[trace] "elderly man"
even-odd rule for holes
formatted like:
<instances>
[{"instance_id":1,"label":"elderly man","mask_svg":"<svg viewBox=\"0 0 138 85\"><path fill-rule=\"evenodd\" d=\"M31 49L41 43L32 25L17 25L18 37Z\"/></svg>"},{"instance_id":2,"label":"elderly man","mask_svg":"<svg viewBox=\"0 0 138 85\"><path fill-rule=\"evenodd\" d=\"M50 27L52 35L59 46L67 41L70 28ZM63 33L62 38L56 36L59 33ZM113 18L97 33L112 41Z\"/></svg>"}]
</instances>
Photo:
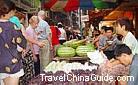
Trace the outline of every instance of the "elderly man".
<instances>
[{"instance_id":1,"label":"elderly man","mask_svg":"<svg viewBox=\"0 0 138 85\"><path fill-rule=\"evenodd\" d=\"M52 48L51 39L51 32L50 27L46 21L45 20L46 15L45 17L45 11L42 10L38 12L39 21L38 25L38 29L37 27L36 32L38 36L38 40L44 42L45 44L46 45L42 48L40 48L40 54L39 52L40 58L40 70L43 71L45 67L46 66L47 66L51 59L50 58L50 48Z\"/></svg>"}]
</instances>

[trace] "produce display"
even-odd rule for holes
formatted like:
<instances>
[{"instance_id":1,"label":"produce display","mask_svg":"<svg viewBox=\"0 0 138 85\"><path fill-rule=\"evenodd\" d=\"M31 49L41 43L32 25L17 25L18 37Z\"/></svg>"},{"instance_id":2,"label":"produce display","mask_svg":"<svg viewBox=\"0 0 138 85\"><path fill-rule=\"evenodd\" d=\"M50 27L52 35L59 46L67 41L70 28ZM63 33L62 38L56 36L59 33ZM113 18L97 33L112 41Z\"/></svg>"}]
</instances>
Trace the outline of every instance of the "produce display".
<instances>
[{"instance_id":1,"label":"produce display","mask_svg":"<svg viewBox=\"0 0 138 85\"><path fill-rule=\"evenodd\" d=\"M60 57L66 57L64 58L74 57L76 54L76 56L85 57L87 56L87 52L91 52L95 51L95 46L91 43L86 43L86 40L85 39L81 40L73 39L74 40L67 41L64 43L63 44L63 45L58 48L57 51L57 56Z\"/></svg>"},{"instance_id":2,"label":"produce display","mask_svg":"<svg viewBox=\"0 0 138 85\"><path fill-rule=\"evenodd\" d=\"M29 85L98 85L99 82L98 81L94 81L90 80L90 79L94 78L90 75L97 74L98 70L98 65L93 64L90 62L85 62L85 64L79 63L80 62L75 62L69 63L65 61L52 61L49 65L45 67L44 72L43 72L39 75L33 78L29 83ZM87 54L87 52L93 52L95 49L94 45L90 43L88 44L85 43L85 40L81 40L73 39L75 40L68 41L66 42L57 49L57 56L63 58L71 58L77 56L81 57L79 58L85 58L82 56L86 56ZM74 80L68 80L68 78L71 79L75 78L72 76L77 76L78 78L79 79L80 76L83 77L84 80L78 80L76 78L75 82ZM89 81L88 79L89 76ZM43 80L41 79L43 78ZM43 74L43 77L42 76Z\"/></svg>"}]
</instances>

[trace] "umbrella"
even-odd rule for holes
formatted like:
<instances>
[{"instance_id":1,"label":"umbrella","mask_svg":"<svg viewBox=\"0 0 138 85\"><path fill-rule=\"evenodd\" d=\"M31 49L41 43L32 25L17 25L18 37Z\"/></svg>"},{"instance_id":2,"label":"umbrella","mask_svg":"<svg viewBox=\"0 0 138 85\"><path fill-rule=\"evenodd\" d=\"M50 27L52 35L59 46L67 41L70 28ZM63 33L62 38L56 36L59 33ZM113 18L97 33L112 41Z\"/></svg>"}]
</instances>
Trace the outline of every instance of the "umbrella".
<instances>
[{"instance_id":1,"label":"umbrella","mask_svg":"<svg viewBox=\"0 0 138 85\"><path fill-rule=\"evenodd\" d=\"M68 2L65 7L65 9L64 7L65 12L69 12L73 10L77 10L79 6L79 0L68 0Z\"/></svg>"},{"instance_id":2,"label":"umbrella","mask_svg":"<svg viewBox=\"0 0 138 85\"><path fill-rule=\"evenodd\" d=\"M74 10L80 9L85 10L98 8L96 9L103 9L108 8L108 4L102 0L50 0L45 3L44 4L44 8L46 9L50 9L51 11L58 12L70 12ZM82 33L81 20L81 12L80 10L79 17L80 30Z\"/></svg>"},{"instance_id":3,"label":"umbrella","mask_svg":"<svg viewBox=\"0 0 138 85\"><path fill-rule=\"evenodd\" d=\"M92 9L96 8L100 9L104 9L110 7L107 5L110 5L102 0L50 0L44 3L44 8L46 9L50 9L51 11L64 12L62 11L68 12L79 9L79 8L83 10Z\"/></svg>"}]
</instances>

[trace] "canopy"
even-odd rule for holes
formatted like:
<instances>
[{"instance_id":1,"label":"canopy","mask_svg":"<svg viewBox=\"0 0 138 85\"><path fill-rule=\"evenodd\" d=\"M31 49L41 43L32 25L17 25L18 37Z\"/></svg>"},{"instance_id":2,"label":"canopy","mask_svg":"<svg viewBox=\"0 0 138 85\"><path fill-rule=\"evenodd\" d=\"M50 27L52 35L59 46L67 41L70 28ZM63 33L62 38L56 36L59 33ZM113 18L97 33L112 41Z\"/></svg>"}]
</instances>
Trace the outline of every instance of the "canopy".
<instances>
[{"instance_id":1,"label":"canopy","mask_svg":"<svg viewBox=\"0 0 138 85\"><path fill-rule=\"evenodd\" d=\"M84 10L97 8L98 9L103 9L111 7L109 4L110 3L105 2L102 0L50 0L44 3L44 8L47 9L51 9L49 10L54 11L63 12L61 11L69 12L75 10L77 10L79 8ZM113 4L115 4L114 2Z\"/></svg>"},{"instance_id":2,"label":"canopy","mask_svg":"<svg viewBox=\"0 0 138 85\"><path fill-rule=\"evenodd\" d=\"M134 2L132 1L128 3L125 2L123 3L119 6L113 11L108 15L105 17L103 18L106 20L117 20L119 18L124 17L128 17L131 21L134 17L134 13L133 13L135 10L135 8L138 8L138 2Z\"/></svg>"}]
</instances>

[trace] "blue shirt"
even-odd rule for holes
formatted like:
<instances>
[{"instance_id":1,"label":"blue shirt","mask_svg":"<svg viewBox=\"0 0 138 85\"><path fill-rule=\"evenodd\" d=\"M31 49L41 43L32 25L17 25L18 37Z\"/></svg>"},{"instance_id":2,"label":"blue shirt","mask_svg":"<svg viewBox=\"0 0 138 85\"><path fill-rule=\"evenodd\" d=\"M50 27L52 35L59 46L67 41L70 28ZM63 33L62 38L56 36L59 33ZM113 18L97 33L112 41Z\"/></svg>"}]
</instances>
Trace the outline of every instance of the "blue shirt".
<instances>
[{"instance_id":1,"label":"blue shirt","mask_svg":"<svg viewBox=\"0 0 138 85\"><path fill-rule=\"evenodd\" d=\"M40 18L38 19L40 20L38 26L35 30L38 36L39 41L40 40L44 40L47 39L49 35L51 32L50 27L46 21L45 21Z\"/></svg>"},{"instance_id":2,"label":"blue shirt","mask_svg":"<svg viewBox=\"0 0 138 85\"><path fill-rule=\"evenodd\" d=\"M118 37L114 36L113 35L112 39L109 39L112 40L113 41L112 45L106 49L106 51L110 51L114 50L115 46L121 42L116 38ZM99 48L97 49L100 49L106 46L108 40L109 40L106 36L101 36L99 40Z\"/></svg>"},{"instance_id":3,"label":"blue shirt","mask_svg":"<svg viewBox=\"0 0 138 85\"><path fill-rule=\"evenodd\" d=\"M138 85L138 54L137 54L133 56L133 58L132 62L130 66L129 76L132 76L134 78L130 78L132 79L128 81L128 85ZM130 79L129 77L128 79ZM134 79L134 80L133 81L133 79Z\"/></svg>"}]
</instances>

